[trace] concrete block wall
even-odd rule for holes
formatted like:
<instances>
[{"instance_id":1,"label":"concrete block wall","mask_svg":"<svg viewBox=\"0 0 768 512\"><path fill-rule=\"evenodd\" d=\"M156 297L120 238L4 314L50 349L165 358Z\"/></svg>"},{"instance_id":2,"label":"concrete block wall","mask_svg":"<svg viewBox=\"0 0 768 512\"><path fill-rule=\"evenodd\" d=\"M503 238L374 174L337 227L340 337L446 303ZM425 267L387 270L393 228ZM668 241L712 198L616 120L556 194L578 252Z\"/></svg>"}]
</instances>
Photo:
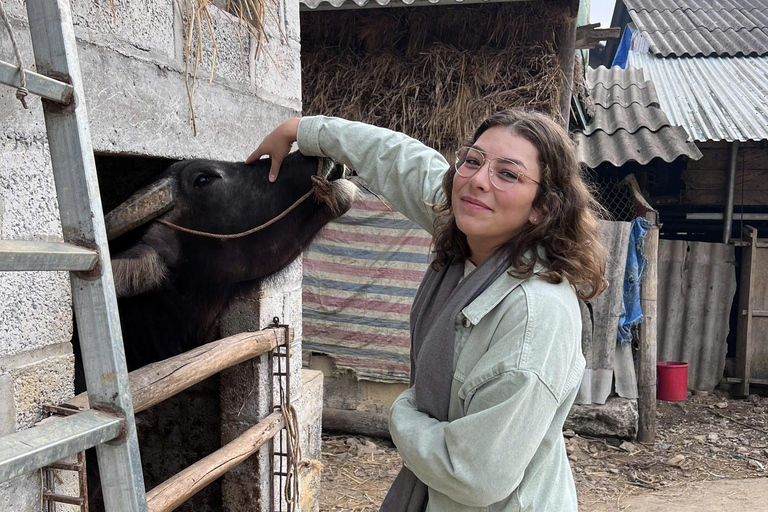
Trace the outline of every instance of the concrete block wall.
<instances>
[{"instance_id":1,"label":"concrete block wall","mask_svg":"<svg viewBox=\"0 0 768 512\"><path fill-rule=\"evenodd\" d=\"M259 47L234 17L216 7L210 7L217 49L216 64L211 79L212 43L205 37L194 95L197 135L193 135L184 76L184 17L174 0L114 0L114 12L108 0L71 0L71 14L76 33L85 94L94 151L104 154L123 154L171 158L209 158L235 161L244 159L273 127L301 110L298 0L280 0L267 17L267 40ZM43 403L59 403L72 396L73 373L71 303L68 278L65 273L0 273L0 436L28 427L40 420ZM29 97L30 110L24 110L14 96L14 90L0 86L0 237L7 239L62 240L40 99ZM300 263L296 263L240 307L239 317L256 317L262 327L276 315L296 326L294 397L301 398L300 357ZM0 485L0 510L31 511L40 509L40 479L34 474ZM35 67L23 0L3 0L27 68ZM0 60L15 61L7 32L0 28Z\"/></svg>"}]
</instances>

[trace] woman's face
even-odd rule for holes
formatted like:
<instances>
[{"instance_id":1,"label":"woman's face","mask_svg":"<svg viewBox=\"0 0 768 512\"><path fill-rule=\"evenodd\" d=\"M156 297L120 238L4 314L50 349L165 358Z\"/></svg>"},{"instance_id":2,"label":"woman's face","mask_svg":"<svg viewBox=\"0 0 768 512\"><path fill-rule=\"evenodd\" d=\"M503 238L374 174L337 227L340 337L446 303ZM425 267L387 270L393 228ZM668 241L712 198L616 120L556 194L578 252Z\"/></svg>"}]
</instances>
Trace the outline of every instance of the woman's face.
<instances>
[{"instance_id":1,"label":"woman's face","mask_svg":"<svg viewBox=\"0 0 768 512\"><path fill-rule=\"evenodd\" d=\"M541 222L540 215L532 208L538 185L531 180L523 178L510 189L502 191L491 184L489 172L489 163L495 170L502 167L494 158L499 157L519 162L521 169L528 177L540 182L542 178L537 149L527 140L502 126L495 126L485 131L472 146L490 155L480 169L470 178L463 177L457 173L454 178L452 197L452 206L458 228L465 234L472 253L472 259L477 265L476 256L481 255L481 260L485 259L497 248L517 233L529 222L536 224Z\"/></svg>"}]
</instances>

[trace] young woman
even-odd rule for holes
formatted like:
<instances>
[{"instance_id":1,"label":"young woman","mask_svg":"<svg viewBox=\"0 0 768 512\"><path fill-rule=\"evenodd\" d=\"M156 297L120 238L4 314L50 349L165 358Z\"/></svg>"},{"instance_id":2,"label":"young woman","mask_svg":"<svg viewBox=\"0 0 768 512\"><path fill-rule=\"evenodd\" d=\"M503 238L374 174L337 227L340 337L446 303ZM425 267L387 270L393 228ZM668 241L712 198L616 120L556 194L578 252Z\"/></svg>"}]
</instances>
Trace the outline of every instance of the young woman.
<instances>
[{"instance_id":1,"label":"young woman","mask_svg":"<svg viewBox=\"0 0 768 512\"><path fill-rule=\"evenodd\" d=\"M434 259L415 297L411 313L411 387L400 395L390 410L390 432L405 465L382 504L381 511L577 511L577 499L561 430L574 399L586 364L581 352L581 317L577 298L588 299L603 290L605 254L599 243L595 203L581 177L574 147L565 132L546 115L510 109L491 116L479 126L470 144L457 150L453 166L437 152L400 133L327 116L288 120L268 136L247 161L269 154L272 159L271 180L277 179L279 165L295 140L304 154L330 157L352 168L403 213L434 235Z\"/></svg>"}]
</instances>

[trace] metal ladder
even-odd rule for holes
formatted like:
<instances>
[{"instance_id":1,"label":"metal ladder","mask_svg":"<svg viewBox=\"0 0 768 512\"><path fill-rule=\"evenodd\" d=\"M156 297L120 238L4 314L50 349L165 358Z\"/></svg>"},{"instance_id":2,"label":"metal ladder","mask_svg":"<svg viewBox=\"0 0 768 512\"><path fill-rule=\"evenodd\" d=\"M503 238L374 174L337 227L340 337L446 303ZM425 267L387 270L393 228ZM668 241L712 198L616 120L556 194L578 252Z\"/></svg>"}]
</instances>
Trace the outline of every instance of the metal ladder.
<instances>
[{"instance_id":1,"label":"metal ladder","mask_svg":"<svg viewBox=\"0 0 768 512\"><path fill-rule=\"evenodd\" d=\"M64 418L58 418L0 438L0 483L28 473L94 446L97 451L106 511L142 512L147 510L146 498L107 239L103 217L72 18L68 0L25 0L38 74L26 71L28 92L43 97L44 114L65 243L0 240L0 271L70 271L73 305L76 316L88 392L91 408ZM20 88L20 73L16 66L0 61L0 83Z\"/></svg>"}]
</instances>

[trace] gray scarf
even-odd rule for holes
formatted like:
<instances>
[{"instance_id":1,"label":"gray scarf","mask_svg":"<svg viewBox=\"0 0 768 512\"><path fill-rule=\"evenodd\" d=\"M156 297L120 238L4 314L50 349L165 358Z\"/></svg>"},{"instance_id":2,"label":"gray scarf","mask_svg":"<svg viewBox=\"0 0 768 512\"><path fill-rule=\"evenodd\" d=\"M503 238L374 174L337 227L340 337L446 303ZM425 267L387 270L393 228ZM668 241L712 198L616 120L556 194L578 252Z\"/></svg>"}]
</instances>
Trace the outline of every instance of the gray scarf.
<instances>
[{"instance_id":1,"label":"gray scarf","mask_svg":"<svg viewBox=\"0 0 768 512\"><path fill-rule=\"evenodd\" d=\"M465 265L451 262L436 272L430 265L415 296L410 316L411 330L411 369L410 384L414 389L419 410L441 421L447 421L453 372L453 361L455 337L454 329L456 316L476 298L508 268L508 262L504 255L497 252L462 280ZM421 512L425 510L428 498L427 487L407 468L403 466L383 502L379 512Z\"/></svg>"}]
</instances>

